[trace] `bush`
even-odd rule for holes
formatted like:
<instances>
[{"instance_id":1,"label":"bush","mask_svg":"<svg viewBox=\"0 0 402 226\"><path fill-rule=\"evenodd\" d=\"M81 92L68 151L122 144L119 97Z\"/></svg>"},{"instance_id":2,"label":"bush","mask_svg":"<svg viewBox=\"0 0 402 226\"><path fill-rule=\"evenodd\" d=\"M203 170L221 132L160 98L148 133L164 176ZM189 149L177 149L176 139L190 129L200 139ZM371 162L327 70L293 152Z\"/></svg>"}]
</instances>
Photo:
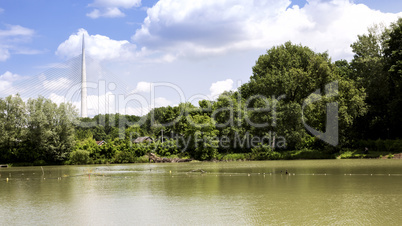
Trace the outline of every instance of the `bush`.
<instances>
[{"instance_id":1,"label":"bush","mask_svg":"<svg viewBox=\"0 0 402 226\"><path fill-rule=\"evenodd\" d=\"M148 163L149 161L149 156L145 155L144 156L138 157L137 156L134 160L135 163Z\"/></svg>"},{"instance_id":2,"label":"bush","mask_svg":"<svg viewBox=\"0 0 402 226\"><path fill-rule=\"evenodd\" d=\"M94 164L107 164L111 161L106 160L108 159L102 158L98 158L100 159L93 160Z\"/></svg>"},{"instance_id":3,"label":"bush","mask_svg":"<svg viewBox=\"0 0 402 226\"><path fill-rule=\"evenodd\" d=\"M287 159L330 159L335 158L335 155L334 155L329 152L315 150L304 148L304 149L296 151L291 152L289 156L287 156ZM345 154L346 155L350 154L349 153Z\"/></svg>"},{"instance_id":4,"label":"bush","mask_svg":"<svg viewBox=\"0 0 402 226\"><path fill-rule=\"evenodd\" d=\"M157 144L154 142L150 143L144 142L146 143L142 143L132 144L131 148L130 148L133 153L135 153L135 156L143 156L148 153L153 152L155 152Z\"/></svg>"},{"instance_id":5,"label":"bush","mask_svg":"<svg viewBox=\"0 0 402 226\"><path fill-rule=\"evenodd\" d=\"M338 158L343 159L364 158L381 158L389 153L386 152L374 151L372 151L364 152L360 150L356 150L345 148L340 154L338 157Z\"/></svg>"},{"instance_id":6,"label":"bush","mask_svg":"<svg viewBox=\"0 0 402 226\"><path fill-rule=\"evenodd\" d=\"M33 163L34 166L42 166L46 165L46 162L43 160L35 160Z\"/></svg>"},{"instance_id":7,"label":"bush","mask_svg":"<svg viewBox=\"0 0 402 226\"><path fill-rule=\"evenodd\" d=\"M159 141L156 142L156 148L155 146L156 152L157 154L161 156L166 156L175 155L180 153L180 150L176 143L176 142L177 141L168 139L169 140L164 141L163 144Z\"/></svg>"},{"instance_id":8,"label":"bush","mask_svg":"<svg viewBox=\"0 0 402 226\"><path fill-rule=\"evenodd\" d=\"M70 153L70 160L71 164L80 165L87 164L91 163L91 158L89 156L89 152L84 150L77 150Z\"/></svg>"},{"instance_id":9,"label":"bush","mask_svg":"<svg viewBox=\"0 0 402 226\"><path fill-rule=\"evenodd\" d=\"M274 154L270 146L264 145L260 145L251 149L251 159L256 160L272 160L281 158L279 153L276 152ZM278 153L279 154L279 158L278 155Z\"/></svg>"},{"instance_id":10,"label":"bush","mask_svg":"<svg viewBox=\"0 0 402 226\"><path fill-rule=\"evenodd\" d=\"M114 160L115 163L134 163L135 157L131 152L125 151L120 151L116 153Z\"/></svg>"},{"instance_id":11,"label":"bush","mask_svg":"<svg viewBox=\"0 0 402 226\"><path fill-rule=\"evenodd\" d=\"M232 161L245 160L247 159L245 154L241 153L231 153L233 154L228 154L222 157L221 160L224 161Z\"/></svg>"},{"instance_id":12,"label":"bush","mask_svg":"<svg viewBox=\"0 0 402 226\"><path fill-rule=\"evenodd\" d=\"M341 159L348 159L353 157L354 156L354 152L350 151L346 151L342 153L341 153L339 157Z\"/></svg>"}]
</instances>

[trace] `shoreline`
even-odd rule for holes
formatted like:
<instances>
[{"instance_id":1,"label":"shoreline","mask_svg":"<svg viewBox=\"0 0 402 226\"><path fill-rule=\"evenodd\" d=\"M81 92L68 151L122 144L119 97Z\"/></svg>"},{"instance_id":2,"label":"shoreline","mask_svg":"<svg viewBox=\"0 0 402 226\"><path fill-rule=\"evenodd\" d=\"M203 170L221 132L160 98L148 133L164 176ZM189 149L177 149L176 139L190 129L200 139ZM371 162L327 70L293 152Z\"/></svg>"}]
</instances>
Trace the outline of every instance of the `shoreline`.
<instances>
[{"instance_id":1,"label":"shoreline","mask_svg":"<svg viewBox=\"0 0 402 226\"><path fill-rule=\"evenodd\" d=\"M198 160L184 161L187 162L192 162L196 163L205 162L213 162L217 163L222 162L234 162L273 161L284 160L288 161L295 160L323 160L360 159L402 159L402 153L391 153L384 155L384 152L374 152L365 154L345 152L341 154L337 153L336 155L332 154L332 156L327 156L328 158L321 156L309 156L312 158L296 158L299 156L293 156L288 152L284 152L282 156L271 159L250 159L245 157L251 154L249 153L235 153L222 155L220 159L204 160ZM66 161L57 163L55 162L51 162L47 163L43 161L35 162L17 162L4 164L0 164L0 169L3 168L31 166L48 166L71 165L111 165L130 164L149 163L166 164L179 163L183 162L152 162L148 160L148 155L145 155L137 159L141 161L123 162L115 162L111 161L97 162L91 162L87 164L70 164ZM176 156L160 156L160 158L171 159L176 159ZM182 160L186 160L185 158ZM316 158L321 157L323 158Z\"/></svg>"}]
</instances>

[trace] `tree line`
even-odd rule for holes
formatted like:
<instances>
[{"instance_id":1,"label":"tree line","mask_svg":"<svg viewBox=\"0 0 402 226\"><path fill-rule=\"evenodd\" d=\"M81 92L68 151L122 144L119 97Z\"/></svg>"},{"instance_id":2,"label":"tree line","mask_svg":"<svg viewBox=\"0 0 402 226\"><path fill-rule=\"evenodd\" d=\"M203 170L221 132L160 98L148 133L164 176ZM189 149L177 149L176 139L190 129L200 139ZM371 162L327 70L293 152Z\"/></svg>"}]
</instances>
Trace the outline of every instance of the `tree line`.
<instances>
[{"instance_id":1,"label":"tree line","mask_svg":"<svg viewBox=\"0 0 402 226\"><path fill-rule=\"evenodd\" d=\"M215 100L201 100L198 107L188 103L152 109L146 116L129 116L116 114L98 115L93 118L77 118L77 113L70 104L62 104L58 106L45 98L31 99L24 103L18 95L0 99L0 156L3 161L28 161L41 160L54 162L81 163L129 162L146 161L144 155L150 151L163 156L175 156L206 160L231 158L259 159L332 158L347 152L351 155L370 157L377 156L381 153L402 152L401 138L402 118L400 113L402 109L402 18L389 27L375 26L368 29L368 33L358 36L356 41L350 45L355 55L351 61L344 60L332 61L328 53L316 53L308 47L287 42L282 45L273 47L257 59L249 82L244 84L236 91L224 92ZM139 136L151 136L155 142L137 144L132 141ZM331 110L336 118L336 128L328 128ZM330 136L331 141L325 140L325 132L336 129L336 139ZM99 146L95 141L105 140L105 145ZM306 129L306 125L315 129L316 133ZM337 145L330 144L334 140ZM84 127L79 124L86 123Z\"/></svg>"},{"instance_id":2,"label":"tree line","mask_svg":"<svg viewBox=\"0 0 402 226\"><path fill-rule=\"evenodd\" d=\"M74 107L69 103L63 103L58 105L43 97L39 97L36 99L30 99L25 103L19 95L15 95L0 99L0 160L10 162L29 162L38 161L57 162L65 160L74 146L74 125L77 119L77 113Z\"/></svg>"}]
</instances>

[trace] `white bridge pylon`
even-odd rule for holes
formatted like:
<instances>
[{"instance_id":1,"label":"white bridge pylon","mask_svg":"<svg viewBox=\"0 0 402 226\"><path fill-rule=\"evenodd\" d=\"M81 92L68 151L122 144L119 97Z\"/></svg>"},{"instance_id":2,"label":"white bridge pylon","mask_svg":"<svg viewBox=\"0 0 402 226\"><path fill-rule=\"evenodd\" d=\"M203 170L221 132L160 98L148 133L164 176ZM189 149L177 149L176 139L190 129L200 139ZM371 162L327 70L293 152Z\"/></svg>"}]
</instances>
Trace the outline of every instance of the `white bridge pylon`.
<instances>
[{"instance_id":1,"label":"white bridge pylon","mask_svg":"<svg viewBox=\"0 0 402 226\"><path fill-rule=\"evenodd\" d=\"M82 53L81 72L81 117L88 117L87 108L87 93L86 74L85 53L85 40L84 35L83 33L82 42Z\"/></svg>"}]
</instances>

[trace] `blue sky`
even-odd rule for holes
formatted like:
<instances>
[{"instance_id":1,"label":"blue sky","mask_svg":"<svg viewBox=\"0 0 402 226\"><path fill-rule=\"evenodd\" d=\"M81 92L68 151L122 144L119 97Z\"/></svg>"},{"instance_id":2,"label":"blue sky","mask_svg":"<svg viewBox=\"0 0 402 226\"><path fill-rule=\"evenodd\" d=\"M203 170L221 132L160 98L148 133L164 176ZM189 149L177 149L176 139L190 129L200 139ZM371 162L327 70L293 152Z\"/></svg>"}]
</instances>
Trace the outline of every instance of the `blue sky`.
<instances>
[{"instance_id":1,"label":"blue sky","mask_svg":"<svg viewBox=\"0 0 402 226\"><path fill-rule=\"evenodd\" d=\"M251 68L259 56L272 46L282 44L287 41L303 44L318 52L328 51L333 60L342 59L350 60L353 56L349 45L356 40L357 35L365 32L370 25L381 23L388 25L402 15L402 1L349 0L311 0L307 1L273 0L234 0L228 1L206 0L68 0L61 1L40 0L0 0L0 96L4 96L17 92L26 97L34 97L40 94L60 102L57 98L66 95L56 87L72 83L71 78L61 78L64 73L39 77L43 72L80 54L80 39L84 33L86 39L88 56L93 60L94 64L108 69L120 83L115 82L123 92L142 95L150 103L149 85L155 82L167 82L179 87L185 96L185 102L197 94L209 99L225 90L236 89L238 82L247 82L251 74ZM174 105L182 101L171 87L158 88L155 106ZM35 86L29 85L28 79L36 80ZM88 75L95 82L100 77ZM49 84L56 86L50 89Z\"/></svg>"}]
</instances>

